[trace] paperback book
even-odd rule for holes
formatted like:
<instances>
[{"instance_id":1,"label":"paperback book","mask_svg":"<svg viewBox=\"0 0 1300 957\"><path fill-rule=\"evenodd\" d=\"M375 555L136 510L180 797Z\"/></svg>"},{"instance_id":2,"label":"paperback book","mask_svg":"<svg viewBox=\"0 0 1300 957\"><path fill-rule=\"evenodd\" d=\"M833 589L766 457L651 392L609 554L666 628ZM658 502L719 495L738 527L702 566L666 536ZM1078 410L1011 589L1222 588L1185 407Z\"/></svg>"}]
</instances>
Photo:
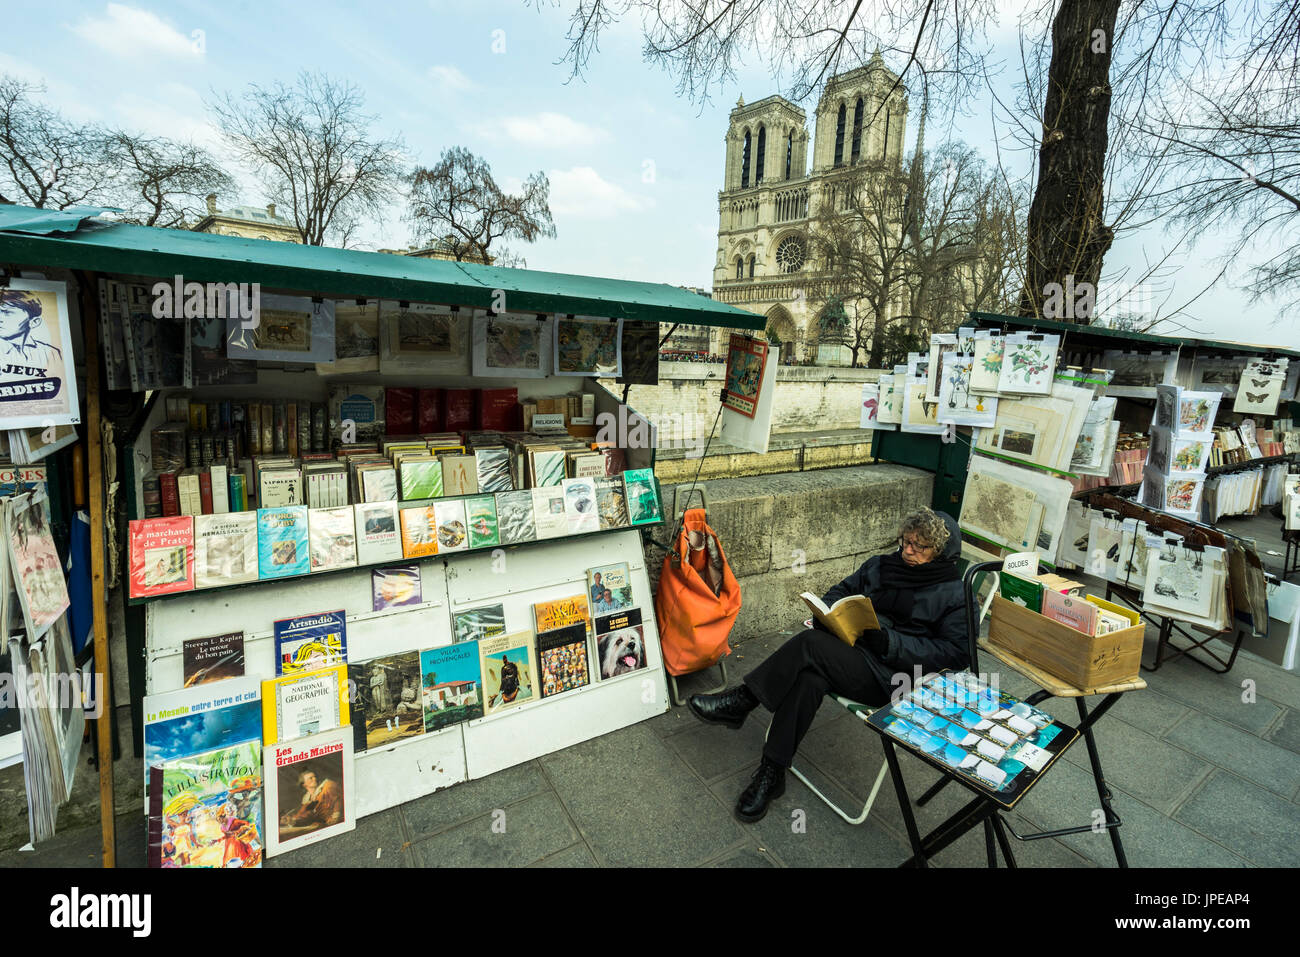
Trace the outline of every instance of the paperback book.
<instances>
[{"instance_id":1,"label":"paperback book","mask_svg":"<svg viewBox=\"0 0 1300 957\"><path fill-rule=\"evenodd\" d=\"M632 606L632 587L629 572L628 564L627 562L593 567L587 571L589 597L593 616L603 615L625 610Z\"/></svg>"},{"instance_id":2,"label":"paperback book","mask_svg":"<svg viewBox=\"0 0 1300 957\"><path fill-rule=\"evenodd\" d=\"M500 492L495 495L498 521L500 544L505 545L536 541L537 535L533 507L533 493L527 489L520 491Z\"/></svg>"},{"instance_id":3,"label":"paperback book","mask_svg":"<svg viewBox=\"0 0 1300 957\"><path fill-rule=\"evenodd\" d=\"M357 540L354 513L352 506L310 509L309 516L311 571L316 572L355 566L357 562Z\"/></svg>"},{"instance_id":4,"label":"paperback book","mask_svg":"<svg viewBox=\"0 0 1300 957\"><path fill-rule=\"evenodd\" d=\"M130 593L133 598L170 594L192 590L194 586L194 542L193 519L188 516L134 520L129 523L130 551Z\"/></svg>"},{"instance_id":5,"label":"paperback book","mask_svg":"<svg viewBox=\"0 0 1300 957\"><path fill-rule=\"evenodd\" d=\"M533 632L522 631L485 639L479 641L481 675L483 684L484 714L491 715L536 700L539 694L536 684L536 670Z\"/></svg>"},{"instance_id":6,"label":"paperback book","mask_svg":"<svg viewBox=\"0 0 1300 957\"><path fill-rule=\"evenodd\" d=\"M465 721L483 717L479 649L476 641L467 641L420 652L425 733L430 733Z\"/></svg>"},{"instance_id":7,"label":"paperback book","mask_svg":"<svg viewBox=\"0 0 1300 957\"><path fill-rule=\"evenodd\" d=\"M386 568L377 568L372 570L373 611L380 611L388 608L420 604L422 600L422 580L419 565L406 565Z\"/></svg>"},{"instance_id":8,"label":"paperback book","mask_svg":"<svg viewBox=\"0 0 1300 957\"><path fill-rule=\"evenodd\" d=\"M465 501L470 548L495 547L500 543L495 497L491 495L482 495L469 498Z\"/></svg>"},{"instance_id":9,"label":"paperback book","mask_svg":"<svg viewBox=\"0 0 1300 957\"><path fill-rule=\"evenodd\" d=\"M262 721L263 743L267 746L346 726L350 722L346 663L340 663L310 671L290 673L262 681Z\"/></svg>"},{"instance_id":10,"label":"paperback book","mask_svg":"<svg viewBox=\"0 0 1300 957\"><path fill-rule=\"evenodd\" d=\"M156 868L203 867L224 868L261 866L265 843L263 823L262 746L257 740L165 761L155 769L149 793L149 865Z\"/></svg>"},{"instance_id":11,"label":"paperback book","mask_svg":"<svg viewBox=\"0 0 1300 957\"><path fill-rule=\"evenodd\" d=\"M420 670L420 653L415 650L374 659L365 663L365 669L360 682L360 690L364 700L366 747L372 749L399 740L423 734L424 726Z\"/></svg>"},{"instance_id":12,"label":"paperback book","mask_svg":"<svg viewBox=\"0 0 1300 957\"><path fill-rule=\"evenodd\" d=\"M476 456L453 454L440 456L443 473L443 494L450 496L472 495L478 493L477 468Z\"/></svg>"},{"instance_id":13,"label":"paperback book","mask_svg":"<svg viewBox=\"0 0 1300 957\"><path fill-rule=\"evenodd\" d=\"M433 498L444 495L444 479L442 463L436 459L431 458L412 461L403 461L400 467L401 481L401 497L402 501Z\"/></svg>"},{"instance_id":14,"label":"paperback book","mask_svg":"<svg viewBox=\"0 0 1300 957\"><path fill-rule=\"evenodd\" d=\"M266 853L268 857L300 848L356 829L356 803L354 793L354 757L351 728L344 727L264 749L264 771L266 806L268 810Z\"/></svg>"},{"instance_id":15,"label":"paperback book","mask_svg":"<svg viewBox=\"0 0 1300 957\"><path fill-rule=\"evenodd\" d=\"M469 546L468 532L466 524L465 500L440 500L434 503L437 531L438 553L466 550Z\"/></svg>"},{"instance_id":16,"label":"paperback book","mask_svg":"<svg viewBox=\"0 0 1300 957\"><path fill-rule=\"evenodd\" d=\"M653 469L625 470L623 477L630 520L630 524L634 526L653 523L660 521L661 516L656 484Z\"/></svg>"},{"instance_id":17,"label":"paperback book","mask_svg":"<svg viewBox=\"0 0 1300 957\"><path fill-rule=\"evenodd\" d=\"M474 455L476 461L477 483L479 491L487 493L494 493L513 489L509 466L509 451L502 447L490 447L475 450Z\"/></svg>"},{"instance_id":18,"label":"paperback book","mask_svg":"<svg viewBox=\"0 0 1300 957\"><path fill-rule=\"evenodd\" d=\"M553 631L537 633L537 658L539 663L542 697L548 697L588 685L590 681L588 658L587 631L584 623L576 623Z\"/></svg>"},{"instance_id":19,"label":"paperback book","mask_svg":"<svg viewBox=\"0 0 1300 957\"><path fill-rule=\"evenodd\" d=\"M539 633L553 630L577 623L582 623L586 628L590 620L587 597L584 593L569 597L535 603L533 607L536 630Z\"/></svg>"},{"instance_id":20,"label":"paperback book","mask_svg":"<svg viewBox=\"0 0 1300 957\"><path fill-rule=\"evenodd\" d=\"M505 634L504 611L502 603L477 607L453 615L453 641L457 643L483 639Z\"/></svg>"},{"instance_id":21,"label":"paperback book","mask_svg":"<svg viewBox=\"0 0 1300 957\"><path fill-rule=\"evenodd\" d=\"M412 558L434 555L438 553L437 525L434 506L430 505L419 505L400 509L400 517L403 557Z\"/></svg>"},{"instance_id":22,"label":"paperback book","mask_svg":"<svg viewBox=\"0 0 1300 957\"><path fill-rule=\"evenodd\" d=\"M347 655L345 610L287 618L275 621L274 630L277 675L308 671L346 661Z\"/></svg>"},{"instance_id":23,"label":"paperback book","mask_svg":"<svg viewBox=\"0 0 1300 957\"><path fill-rule=\"evenodd\" d=\"M233 632L226 634L189 639L183 642L183 671L185 688L216 682L229 678L241 677L245 674L244 632Z\"/></svg>"},{"instance_id":24,"label":"paperback book","mask_svg":"<svg viewBox=\"0 0 1300 957\"><path fill-rule=\"evenodd\" d=\"M308 511L304 505L285 508L262 508L257 510L259 555L259 576L262 580L307 574L310 569Z\"/></svg>"},{"instance_id":25,"label":"paperback book","mask_svg":"<svg viewBox=\"0 0 1300 957\"><path fill-rule=\"evenodd\" d=\"M260 681L254 677L238 677L185 688L177 691L145 696L143 702L143 771L145 794L149 793L150 769L167 761L244 742L261 741L262 733Z\"/></svg>"},{"instance_id":26,"label":"paperback book","mask_svg":"<svg viewBox=\"0 0 1300 957\"><path fill-rule=\"evenodd\" d=\"M564 493L567 534L578 534L600 530L599 516L597 511L595 489L593 480L588 478L572 478L563 480L562 487Z\"/></svg>"},{"instance_id":27,"label":"paperback book","mask_svg":"<svg viewBox=\"0 0 1300 957\"><path fill-rule=\"evenodd\" d=\"M601 679L609 679L648 667L641 613L639 609L633 608L626 611L604 616L596 619L597 652Z\"/></svg>"},{"instance_id":28,"label":"paperback book","mask_svg":"<svg viewBox=\"0 0 1300 957\"><path fill-rule=\"evenodd\" d=\"M398 527L398 507L395 501L358 503L353 508L355 527L357 558L358 563L364 565L401 559L403 555L401 536Z\"/></svg>"},{"instance_id":29,"label":"paperback book","mask_svg":"<svg viewBox=\"0 0 1300 957\"><path fill-rule=\"evenodd\" d=\"M628 527L630 523L622 475L614 477L599 477L594 480L600 526L601 530Z\"/></svg>"},{"instance_id":30,"label":"paperback book","mask_svg":"<svg viewBox=\"0 0 1300 957\"><path fill-rule=\"evenodd\" d=\"M560 485L541 488L535 488L531 490L536 531L536 538L540 540L564 536L568 531L568 524L566 515L564 490Z\"/></svg>"}]
</instances>

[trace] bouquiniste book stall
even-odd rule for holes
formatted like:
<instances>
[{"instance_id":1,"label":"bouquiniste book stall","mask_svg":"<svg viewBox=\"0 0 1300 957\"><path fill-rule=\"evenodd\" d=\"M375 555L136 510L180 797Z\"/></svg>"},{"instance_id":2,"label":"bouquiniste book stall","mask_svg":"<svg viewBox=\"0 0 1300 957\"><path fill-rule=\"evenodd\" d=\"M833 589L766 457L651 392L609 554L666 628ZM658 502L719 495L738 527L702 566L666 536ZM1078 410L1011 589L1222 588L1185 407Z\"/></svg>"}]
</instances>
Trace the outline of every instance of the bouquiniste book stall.
<instances>
[{"instance_id":1,"label":"bouquiniste book stall","mask_svg":"<svg viewBox=\"0 0 1300 957\"><path fill-rule=\"evenodd\" d=\"M357 818L631 724L666 710L667 698L640 532L662 523L651 424L596 381L598 375L640 382L623 349L665 320L759 329L762 319L668 286L494 268L102 223L69 216L55 234L1 234L6 259L36 271L70 270L98 325L106 389L150 393L137 436L124 451L123 492L131 521L120 541L130 613L143 612L142 722L151 861L157 866L244 866L350 829Z\"/></svg>"}]
</instances>

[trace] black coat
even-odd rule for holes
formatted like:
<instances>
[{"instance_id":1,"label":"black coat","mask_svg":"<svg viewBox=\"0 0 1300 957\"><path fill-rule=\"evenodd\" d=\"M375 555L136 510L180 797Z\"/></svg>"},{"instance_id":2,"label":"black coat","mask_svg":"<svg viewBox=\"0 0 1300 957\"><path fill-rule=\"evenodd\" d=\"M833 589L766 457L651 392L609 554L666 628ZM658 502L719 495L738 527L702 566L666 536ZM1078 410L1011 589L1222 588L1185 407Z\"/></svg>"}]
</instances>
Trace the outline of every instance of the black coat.
<instances>
[{"instance_id":1,"label":"black coat","mask_svg":"<svg viewBox=\"0 0 1300 957\"><path fill-rule=\"evenodd\" d=\"M858 645L884 689L892 689L898 685L893 676L901 672L914 681L913 669L919 665L922 673L968 666L968 649L964 589L960 579L916 589L911 621L895 623L885 614L878 614L887 642L887 649L881 657ZM858 571L830 590L822 599L828 607L841 598L855 594L871 597L881 589L881 556L875 556L862 565ZM960 553L960 532L954 519L942 513L951 537L937 561L956 561Z\"/></svg>"}]
</instances>

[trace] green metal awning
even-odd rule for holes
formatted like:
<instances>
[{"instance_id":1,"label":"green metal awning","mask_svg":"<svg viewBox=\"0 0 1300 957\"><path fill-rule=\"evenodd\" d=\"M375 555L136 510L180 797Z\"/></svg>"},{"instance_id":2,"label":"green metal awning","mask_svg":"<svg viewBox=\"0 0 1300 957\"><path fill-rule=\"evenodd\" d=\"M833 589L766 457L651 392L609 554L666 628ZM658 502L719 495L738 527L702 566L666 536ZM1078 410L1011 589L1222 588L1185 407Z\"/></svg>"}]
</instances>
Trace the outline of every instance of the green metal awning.
<instances>
[{"instance_id":1,"label":"green metal awning","mask_svg":"<svg viewBox=\"0 0 1300 957\"><path fill-rule=\"evenodd\" d=\"M671 285L489 266L115 223L13 205L0 205L0 264L31 268L54 267L157 278L181 275L189 282L257 282L266 287L322 296L378 298L488 308L498 304L504 292L505 311L584 314L627 319L763 330L766 318Z\"/></svg>"},{"instance_id":2,"label":"green metal awning","mask_svg":"<svg viewBox=\"0 0 1300 957\"><path fill-rule=\"evenodd\" d=\"M1112 328L1028 317L1017 317L985 312L969 312L972 323L976 328L1001 328L1062 334L1075 344L1081 343L1103 349L1139 349L1143 351L1193 349L1206 354L1222 353L1229 355L1270 355L1300 359L1300 352L1277 346L1194 338L1166 336L1112 329Z\"/></svg>"}]
</instances>

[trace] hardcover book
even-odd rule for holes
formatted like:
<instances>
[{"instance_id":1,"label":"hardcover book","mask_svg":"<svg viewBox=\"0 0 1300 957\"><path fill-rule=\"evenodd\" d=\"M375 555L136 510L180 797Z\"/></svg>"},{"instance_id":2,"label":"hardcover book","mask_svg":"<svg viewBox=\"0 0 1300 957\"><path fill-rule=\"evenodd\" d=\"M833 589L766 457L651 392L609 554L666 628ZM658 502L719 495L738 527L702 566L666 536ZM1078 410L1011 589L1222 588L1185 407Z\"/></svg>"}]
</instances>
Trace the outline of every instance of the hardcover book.
<instances>
[{"instance_id":1,"label":"hardcover book","mask_svg":"<svg viewBox=\"0 0 1300 957\"><path fill-rule=\"evenodd\" d=\"M357 469L357 477L360 488L360 499L365 502L374 502L395 501L400 497L396 471L391 467L376 464Z\"/></svg>"},{"instance_id":2,"label":"hardcover book","mask_svg":"<svg viewBox=\"0 0 1300 957\"><path fill-rule=\"evenodd\" d=\"M254 677L234 677L171 692L144 696L143 704L143 778L147 794L151 768L166 761L243 742L261 741L262 734L260 681Z\"/></svg>"},{"instance_id":3,"label":"hardcover book","mask_svg":"<svg viewBox=\"0 0 1300 957\"><path fill-rule=\"evenodd\" d=\"M440 500L434 503L437 531L438 550L439 554L454 551L466 550L469 546L465 504L465 500Z\"/></svg>"},{"instance_id":4,"label":"hardcover book","mask_svg":"<svg viewBox=\"0 0 1300 957\"><path fill-rule=\"evenodd\" d=\"M130 551L130 595L134 598L188 591L194 589L194 544L193 519L188 516L134 520L129 523ZM54 571L60 571L57 562Z\"/></svg>"},{"instance_id":5,"label":"hardcover book","mask_svg":"<svg viewBox=\"0 0 1300 957\"><path fill-rule=\"evenodd\" d=\"M542 696L547 697L588 685L590 681L588 658L587 633L584 623L577 623L569 626L537 634L537 657L539 665Z\"/></svg>"},{"instance_id":6,"label":"hardcover book","mask_svg":"<svg viewBox=\"0 0 1300 957\"><path fill-rule=\"evenodd\" d=\"M470 548L495 547L500 543L495 499L494 495L482 495L469 498L465 501Z\"/></svg>"},{"instance_id":7,"label":"hardcover book","mask_svg":"<svg viewBox=\"0 0 1300 957\"><path fill-rule=\"evenodd\" d=\"M261 507L278 507L299 505L304 504L301 470L297 468L264 468L259 473L258 494Z\"/></svg>"},{"instance_id":8,"label":"hardcover book","mask_svg":"<svg viewBox=\"0 0 1300 957\"><path fill-rule=\"evenodd\" d=\"M1004 572L1000 576L1000 589L1001 597L1027 608L1035 612L1041 612L1044 587L1042 582Z\"/></svg>"},{"instance_id":9,"label":"hardcover book","mask_svg":"<svg viewBox=\"0 0 1300 957\"><path fill-rule=\"evenodd\" d=\"M351 506L309 509L310 549L311 570L315 572L354 566L357 564L357 539L354 512Z\"/></svg>"},{"instance_id":10,"label":"hardcover book","mask_svg":"<svg viewBox=\"0 0 1300 957\"><path fill-rule=\"evenodd\" d=\"M479 718L484 716L481 682L479 651L477 643L472 641L449 645L421 652L420 657L425 732L433 732L467 720Z\"/></svg>"},{"instance_id":11,"label":"hardcover book","mask_svg":"<svg viewBox=\"0 0 1300 957\"><path fill-rule=\"evenodd\" d=\"M537 540L565 536L568 532L568 525L565 508L565 496L562 486L555 486L531 489Z\"/></svg>"},{"instance_id":12,"label":"hardcover book","mask_svg":"<svg viewBox=\"0 0 1300 957\"><path fill-rule=\"evenodd\" d=\"M530 451L530 458L532 465L533 486L536 488L560 485L565 477L565 463L566 457L563 449L538 449Z\"/></svg>"},{"instance_id":13,"label":"hardcover book","mask_svg":"<svg viewBox=\"0 0 1300 957\"><path fill-rule=\"evenodd\" d=\"M400 467L401 481L401 496L403 501L440 497L444 494L444 484L443 463L433 458L421 458L414 460L403 460Z\"/></svg>"},{"instance_id":14,"label":"hardcover book","mask_svg":"<svg viewBox=\"0 0 1300 957\"><path fill-rule=\"evenodd\" d=\"M476 461L477 483L479 491L491 493L513 490L509 466L510 462L508 450L502 447L489 447L475 450L474 455Z\"/></svg>"},{"instance_id":15,"label":"hardcover book","mask_svg":"<svg viewBox=\"0 0 1300 957\"><path fill-rule=\"evenodd\" d=\"M424 734L424 725L419 652L409 651L375 659L365 663L365 670L360 683L360 690L365 702L365 729L367 750L373 749L394 741Z\"/></svg>"},{"instance_id":16,"label":"hardcover book","mask_svg":"<svg viewBox=\"0 0 1300 957\"><path fill-rule=\"evenodd\" d=\"M656 481L652 469L627 470L623 474L630 524L634 526L659 522L661 517Z\"/></svg>"},{"instance_id":17,"label":"hardcover book","mask_svg":"<svg viewBox=\"0 0 1300 957\"><path fill-rule=\"evenodd\" d=\"M589 612L587 597L584 593L574 596L535 603L533 607L536 629L538 633L550 631L580 622L588 628Z\"/></svg>"},{"instance_id":18,"label":"hardcover book","mask_svg":"<svg viewBox=\"0 0 1300 957\"><path fill-rule=\"evenodd\" d=\"M372 606L374 611L380 611L386 608L420 604L422 600L422 579L419 565L405 565L386 568L377 568L372 570Z\"/></svg>"},{"instance_id":19,"label":"hardcover book","mask_svg":"<svg viewBox=\"0 0 1300 957\"><path fill-rule=\"evenodd\" d=\"M346 664L340 661L332 666L285 674L262 682L262 717L263 743L267 746L346 726L350 723Z\"/></svg>"},{"instance_id":20,"label":"hardcover book","mask_svg":"<svg viewBox=\"0 0 1300 957\"><path fill-rule=\"evenodd\" d=\"M434 506L430 505L421 505L400 509L399 516L404 557L411 558L433 555L438 553L437 525Z\"/></svg>"},{"instance_id":21,"label":"hardcover book","mask_svg":"<svg viewBox=\"0 0 1300 957\"><path fill-rule=\"evenodd\" d=\"M491 715L538 699L539 693L536 684L536 666L533 632L521 631L478 641L483 689L485 715Z\"/></svg>"},{"instance_id":22,"label":"hardcover book","mask_svg":"<svg viewBox=\"0 0 1300 957\"><path fill-rule=\"evenodd\" d=\"M621 475L614 477L600 477L594 478L598 512L601 530L628 527L630 523L627 508L625 492L622 477Z\"/></svg>"},{"instance_id":23,"label":"hardcover book","mask_svg":"<svg viewBox=\"0 0 1300 957\"><path fill-rule=\"evenodd\" d=\"M477 468L476 456L471 455L461 455L454 454L439 456L443 471L444 494L450 496L472 495L478 493Z\"/></svg>"},{"instance_id":24,"label":"hardcover book","mask_svg":"<svg viewBox=\"0 0 1300 957\"><path fill-rule=\"evenodd\" d=\"M597 509L594 481L588 478L572 478L563 480L562 487L564 493L567 534L600 531L600 524Z\"/></svg>"},{"instance_id":25,"label":"hardcover book","mask_svg":"<svg viewBox=\"0 0 1300 957\"><path fill-rule=\"evenodd\" d=\"M264 579L287 577L309 573L309 548L308 510L304 505L284 508L263 508L257 510L259 554L259 578Z\"/></svg>"},{"instance_id":26,"label":"hardcover book","mask_svg":"<svg viewBox=\"0 0 1300 957\"><path fill-rule=\"evenodd\" d=\"M259 551L257 515L251 511L195 516L194 521L195 545L195 583L198 589L258 580Z\"/></svg>"},{"instance_id":27,"label":"hardcover book","mask_svg":"<svg viewBox=\"0 0 1300 957\"><path fill-rule=\"evenodd\" d=\"M309 671L347 660L346 615L344 610L330 612L287 618L275 621L274 628L276 663L276 674L288 674Z\"/></svg>"},{"instance_id":28,"label":"hardcover book","mask_svg":"<svg viewBox=\"0 0 1300 957\"><path fill-rule=\"evenodd\" d=\"M645 668L647 663L644 633L639 609L634 609L597 619L597 651L601 680L608 679Z\"/></svg>"},{"instance_id":29,"label":"hardcover book","mask_svg":"<svg viewBox=\"0 0 1300 957\"><path fill-rule=\"evenodd\" d=\"M395 560L404 557L400 531L398 527L398 504L394 501L360 503L353 507L356 540L357 562L362 565Z\"/></svg>"},{"instance_id":30,"label":"hardcover book","mask_svg":"<svg viewBox=\"0 0 1300 957\"><path fill-rule=\"evenodd\" d=\"M456 643L479 640L505 634L504 612L502 603L472 609L453 615L453 639Z\"/></svg>"},{"instance_id":31,"label":"hardcover book","mask_svg":"<svg viewBox=\"0 0 1300 957\"><path fill-rule=\"evenodd\" d=\"M503 492L495 494L500 544L505 545L535 541L537 537L533 508L533 496L530 490Z\"/></svg>"},{"instance_id":32,"label":"hardcover book","mask_svg":"<svg viewBox=\"0 0 1300 957\"><path fill-rule=\"evenodd\" d=\"M350 727L344 727L264 749L264 773L267 812L267 857L301 848L355 829L356 815L353 741Z\"/></svg>"},{"instance_id":33,"label":"hardcover book","mask_svg":"<svg viewBox=\"0 0 1300 957\"><path fill-rule=\"evenodd\" d=\"M156 769L149 794L149 865L156 868L191 867L235 868L261 866L265 843L262 796L262 745L252 741L165 761Z\"/></svg>"},{"instance_id":34,"label":"hardcover book","mask_svg":"<svg viewBox=\"0 0 1300 957\"><path fill-rule=\"evenodd\" d=\"M597 566L587 570L588 592L592 615L597 616L625 610L632 606L632 589L628 564L624 562L610 565Z\"/></svg>"},{"instance_id":35,"label":"hardcover book","mask_svg":"<svg viewBox=\"0 0 1300 957\"><path fill-rule=\"evenodd\" d=\"M189 639L183 642L183 671L185 688L219 681L227 678L242 677L245 672L244 645L244 632L233 632L226 634Z\"/></svg>"}]
</instances>

